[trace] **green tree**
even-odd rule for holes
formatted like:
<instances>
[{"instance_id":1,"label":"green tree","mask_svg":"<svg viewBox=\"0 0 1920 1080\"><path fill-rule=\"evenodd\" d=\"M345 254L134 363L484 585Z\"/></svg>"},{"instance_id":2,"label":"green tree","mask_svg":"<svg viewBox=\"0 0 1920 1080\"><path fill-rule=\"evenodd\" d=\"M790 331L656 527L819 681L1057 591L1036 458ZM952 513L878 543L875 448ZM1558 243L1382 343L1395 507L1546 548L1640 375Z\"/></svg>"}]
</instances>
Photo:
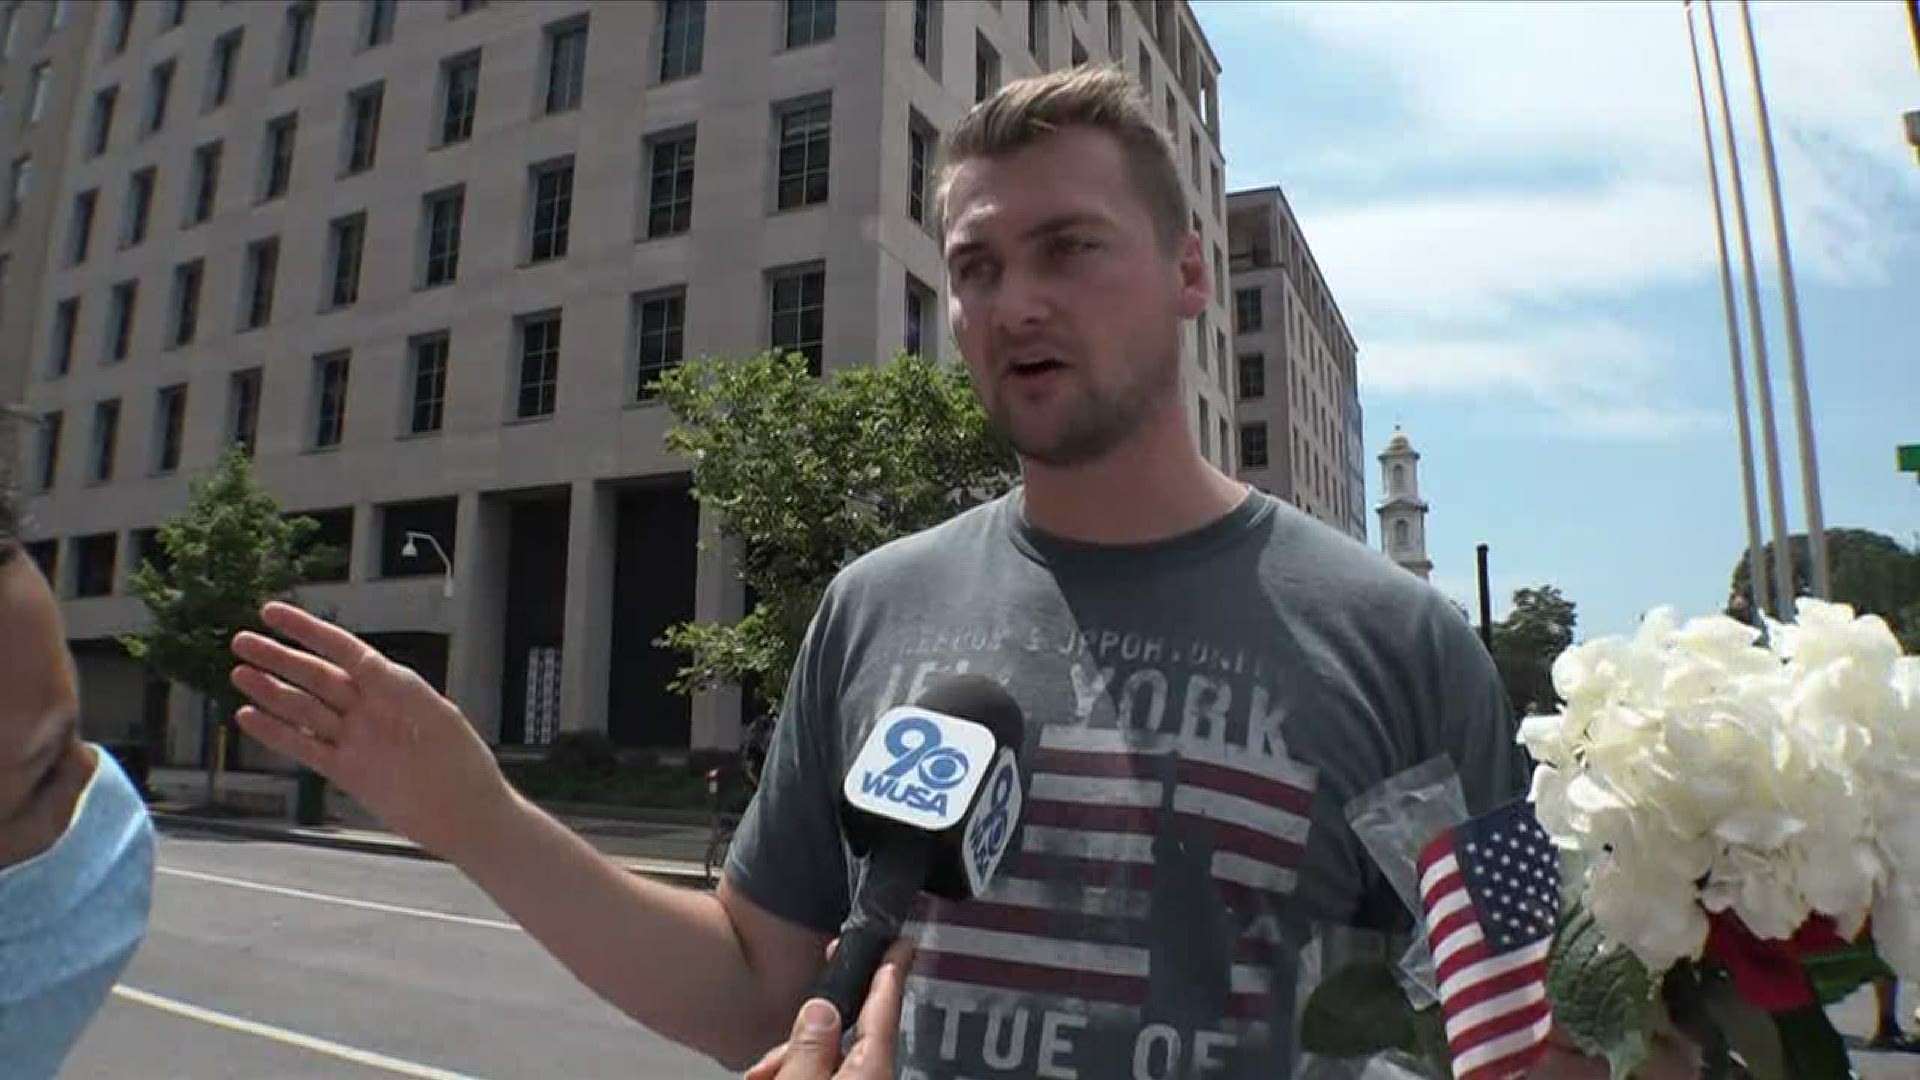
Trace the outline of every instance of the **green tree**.
<instances>
[{"instance_id":1,"label":"green tree","mask_svg":"<svg viewBox=\"0 0 1920 1080\"><path fill-rule=\"evenodd\" d=\"M1910 549L1892 537L1866 530L1839 528L1826 530L1833 601L1850 604L1858 613L1879 615L1888 622L1908 652L1920 654L1920 542ZM1806 533L1791 534L1787 543L1797 593L1804 594L1812 579L1810 547ZM1741 618L1752 599L1748 561L1743 554L1736 558L1731 580L1728 613ZM1770 540L1763 547L1762 558L1766 573L1771 574L1774 546Z\"/></svg>"},{"instance_id":2,"label":"green tree","mask_svg":"<svg viewBox=\"0 0 1920 1080\"><path fill-rule=\"evenodd\" d=\"M1559 703L1553 686L1551 670L1554 659L1572 645L1577 618L1576 607L1555 586L1543 585L1515 591L1511 613L1494 624L1492 635L1492 654L1515 712L1523 716L1556 711Z\"/></svg>"},{"instance_id":3,"label":"green tree","mask_svg":"<svg viewBox=\"0 0 1920 1080\"><path fill-rule=\"evenodd\" d=\"M242 628L265 632L258 613L270 599L291 599L294 587L341 559L339 550L314 543L318 523L309 517L283 515L276 498L256 481L249 456L238 447L229 450L213 472L191 483L188 509L158 527L159 559L146 558L131 577L130 586L149 611L146 631L120 637L123 648L158 674L196 689L210 700L217 729L230 746L234 737L232 715L241 702L228 677L233 666L230 641ZM206 793L209 804L215 799L224 753L209 752Z\"/></svg>"},{"instance_id":4,"label":"green tree","mask_svg":"<svg viewBox=\"0 0 1920 1080\"><path fill-rule=\"evenodd\" d=\"M654 386L676 418L667 446L691 461L694 496L713 514L722 533L738 540L749 608L737 623L689 622L671 627L659 643L690 658L671 687L684 695L731 683L752 692L767 713L776 711L806 628L828 583L846 562L891 540L927 528L1010 489L1019 470L1011 449L993 432L963 370L907 353L881 364L853 366L816 379L800 354L765 354L748 359L704 359L686 363L663 376Z\"/></svg>"}]
</instances>

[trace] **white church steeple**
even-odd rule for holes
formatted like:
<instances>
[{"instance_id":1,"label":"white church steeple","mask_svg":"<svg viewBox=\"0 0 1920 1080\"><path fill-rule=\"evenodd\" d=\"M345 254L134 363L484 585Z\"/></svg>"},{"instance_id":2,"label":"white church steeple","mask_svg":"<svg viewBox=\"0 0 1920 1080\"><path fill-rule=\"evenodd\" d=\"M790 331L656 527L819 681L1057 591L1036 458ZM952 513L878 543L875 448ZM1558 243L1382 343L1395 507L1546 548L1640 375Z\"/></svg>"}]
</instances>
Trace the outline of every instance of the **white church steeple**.
<instances>
[{"instance_id":1,"label":"white church steeple","mask_svg":"<svg viewBox=\"0 0 1920 1080\"><path fill-rule=\"evenodd\" d=\"M1419 455L1403 432L1396 426L1394 434L1379 458L1382 466L1382 498L1377 507L1380 520L1382 549L1392 560L1424 580L1429 578L1433 565L1427 555L1425 525L1428 504L1420 498L1418 474Z\"/></svg>"}]
</instances>

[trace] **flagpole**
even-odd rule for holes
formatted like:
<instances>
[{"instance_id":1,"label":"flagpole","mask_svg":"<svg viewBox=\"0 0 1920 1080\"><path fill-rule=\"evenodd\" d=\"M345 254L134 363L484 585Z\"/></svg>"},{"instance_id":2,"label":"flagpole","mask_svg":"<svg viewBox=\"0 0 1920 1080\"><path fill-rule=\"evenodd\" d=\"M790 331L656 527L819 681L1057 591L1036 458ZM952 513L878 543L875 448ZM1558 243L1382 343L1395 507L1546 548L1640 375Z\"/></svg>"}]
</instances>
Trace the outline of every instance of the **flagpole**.
<instances>
[{"instance_id":1,"label":"flagpole","mask_svg":"<svg viewBox=\"0 0 1920 1080\"><path fill-rule=\"evenodd\" d=\"M1756 389L1762 428L1762 442L1773 536L1775 577L1773 598L1775 618L1792 618L1795 593L1784 504L1770 372L1767 355L1764 324L1736 139L1711 1L1703 0L1710 48L1718 89L1722 123L1727 147L1735 220L1743 266L1745 291L1755 364Z\"/></svg>"},{"instance_id":2,"label":"flagpole","mask_svg":"<svg viewBox=\"0 0 1920 1080\"><path fill-rule=\"evenodd\" d=\"M1696 30L1691 12L1692 0L1682 4L1687 23L1708 175L1712 197L1724 314L1727 331L1733 392L1739 440L1741 478L1748 542L1747 554L1750 579L1750 608L1746 617L1757 626L1771 607L1757 500L1745 367L1740 338L1718 169Z\"/></svg>"},{"instance_id":3,"label":"flagpole","mask_svg":"<svg viewBox=\"0 0 1920 1080\"><path fill-rule=\"evenodd\" d=\"M1754 90L1776 247L1787 339L1789 365L1796 412L1796 431L1812 571L1811 595L1823 599L1830 598L1831 587L1817 464L1817 453L1811 415L1802 330L1768 110L1753 32L1749 0L1741 0L1744 39Z\"/></svg>"}]
</instances>

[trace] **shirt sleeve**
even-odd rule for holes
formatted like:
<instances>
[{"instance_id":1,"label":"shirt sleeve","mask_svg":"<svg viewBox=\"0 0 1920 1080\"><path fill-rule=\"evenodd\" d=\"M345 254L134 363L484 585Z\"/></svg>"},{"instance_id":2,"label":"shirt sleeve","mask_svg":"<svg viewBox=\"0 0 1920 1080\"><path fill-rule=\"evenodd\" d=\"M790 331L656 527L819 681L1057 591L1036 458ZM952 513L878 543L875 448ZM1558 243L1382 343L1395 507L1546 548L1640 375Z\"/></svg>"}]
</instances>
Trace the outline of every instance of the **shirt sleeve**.
<instances>
[{"instance_id":1,"label":"shirt sleeve","mask_svg":"<svg viewBox=\"0 0 1920 1080\"><path fill-rule=\"evenodd\" d=\"M742 817L729 850L726 872L730 885L760 907L785 920L827 935L837 934L850 906L845 850L841 836L837 797L840 743L836 727L836 682L830 673L840 668L831 655L834 590L829 589L805 634L783 698L758 789Z\"/></svg>"},{"instance_id":2,"label":"shirt sleeve","mask_svg":"<svg viewBox=\"0 0 1920 1080\"><path fill-rule=\"evenodd\" d=\"M1534 764L1517 738L1519 727L1498 669L1475 631L1462 620L1449 617L1441 619L1439 648L1442 664L1439 674L1438 736L1443 742L1437 749L1449 754L1459 774L1470 818L1479 816L1528 793Z\"/></svg>"}]
</instances>

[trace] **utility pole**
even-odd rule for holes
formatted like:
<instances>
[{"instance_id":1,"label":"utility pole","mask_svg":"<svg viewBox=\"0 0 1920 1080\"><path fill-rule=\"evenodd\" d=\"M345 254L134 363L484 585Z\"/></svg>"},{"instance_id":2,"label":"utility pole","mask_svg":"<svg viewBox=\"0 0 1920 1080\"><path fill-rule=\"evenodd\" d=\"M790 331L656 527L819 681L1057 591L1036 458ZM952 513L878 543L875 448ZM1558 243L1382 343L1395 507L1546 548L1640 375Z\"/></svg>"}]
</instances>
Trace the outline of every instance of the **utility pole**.
<instances>
[{"instance_id":1,"label":"utility pole","mask_svg":"<svg viewBox=\"0 0 1920 1080\"><path fill-rule=\"evenodd\" d=\"M1476 548L1480 615L1480 631L1484 645L1491 654L1493 644L1492 637L1490 592L1489 587L1488 558L1489 546L1485 543L1479 543Z\"/></svg>"}]
</instances>

